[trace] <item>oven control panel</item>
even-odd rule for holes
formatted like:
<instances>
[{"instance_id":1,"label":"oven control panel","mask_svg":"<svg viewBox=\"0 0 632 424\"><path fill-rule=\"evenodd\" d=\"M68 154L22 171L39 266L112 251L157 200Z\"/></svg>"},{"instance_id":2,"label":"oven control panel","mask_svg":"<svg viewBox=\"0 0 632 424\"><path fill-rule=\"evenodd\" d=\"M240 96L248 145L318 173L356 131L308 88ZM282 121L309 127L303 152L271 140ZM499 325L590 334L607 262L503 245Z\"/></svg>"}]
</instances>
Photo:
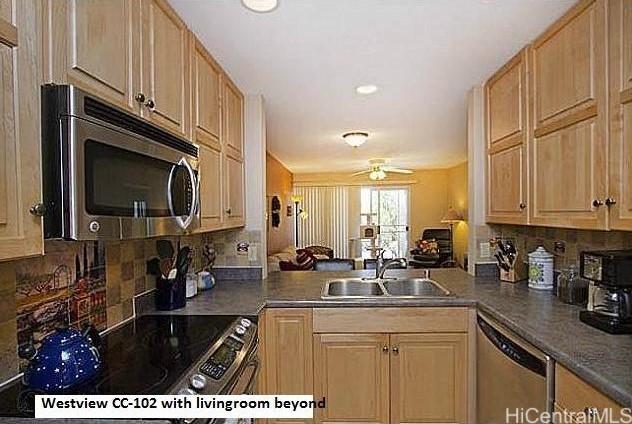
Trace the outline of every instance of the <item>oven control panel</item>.
<instances>
[{"instance_id":1,"label":"oven control panel","mask_svg":"<svg viewBox=\"0 0 632 424\"><path fill-rule=\"evenodd\" d=\"M216 380L221 379L229 368L234 362L237 357L237 355L243 347L244 343L237 338L231 335L215 350L208 360L200 367L200 371L204 374Z\"/></svg>"},{"instance_id":2,"label":"oven control panel","mask_svg":"<svg viewBox=\"0 0 632 424\"><path fill-rule=\"evenodd\" d=\"M181 381L173 392L179 394L221 394L230 389L229 383L235 380L239 373L243 370L246 363L256 357L257 339L257 325L248 318L239 317L230 325L209 350Z\"/></svg>"}]
</instances>

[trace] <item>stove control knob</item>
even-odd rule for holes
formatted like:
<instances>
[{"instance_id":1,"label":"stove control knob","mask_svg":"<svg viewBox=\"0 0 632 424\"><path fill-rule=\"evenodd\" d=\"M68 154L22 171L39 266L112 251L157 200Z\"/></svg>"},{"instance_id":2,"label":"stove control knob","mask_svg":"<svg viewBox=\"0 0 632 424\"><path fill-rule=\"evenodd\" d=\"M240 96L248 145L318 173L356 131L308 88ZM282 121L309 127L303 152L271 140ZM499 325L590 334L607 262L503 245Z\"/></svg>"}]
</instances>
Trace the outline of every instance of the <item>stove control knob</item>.
<instances>
[{"instance_id":1,"label":"stove control knob","mask_svg":"<svg viewBox=\"0 0 632 424\"><path fill-rule=\"evenodd\" d=\"M237 335L243 335L246 333L246 329L245 327L241 325L237 325L234 330Z\"/></svg>"},{"instance_id":2,"label":"stove control knob","mask_svg":"<svg viewBox=\"0 0 632 424\"><path fill-rule=\"evenodd\" d=\"M199 373L192 376L191 376L189 381L191 388L195 389L197 391L204 389L207 383L206 377Z\"/></svg>"},{"instance_id":3,"label":"stove control knob","mask_svg":"<svg viewBox=\"0 0 632 424\"><path fill-rule=\"evenodd\" d=\"M180 395L196 395L196 392L189 388L183 388L179 390L177 394Z\"/></svg>"},{"instance_id":4,"label":"stove control knob","mask_svg":"<svg viewBox=\"0 0 632 424\"><path fill-rule=\"evenodd\" d=\"M242 326L247 329L248 328L250 327L252 323L249 319L244 318L240 320L241 327Z\"/></svg>"}]
</instances>

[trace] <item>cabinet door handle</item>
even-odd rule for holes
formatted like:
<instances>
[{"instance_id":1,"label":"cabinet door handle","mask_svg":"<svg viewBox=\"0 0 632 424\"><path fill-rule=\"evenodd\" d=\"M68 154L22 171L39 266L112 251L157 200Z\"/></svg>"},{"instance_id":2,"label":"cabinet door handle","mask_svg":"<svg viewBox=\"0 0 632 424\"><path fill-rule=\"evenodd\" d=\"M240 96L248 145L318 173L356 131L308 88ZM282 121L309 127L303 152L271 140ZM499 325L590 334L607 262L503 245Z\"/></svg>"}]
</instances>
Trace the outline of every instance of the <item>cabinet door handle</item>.
<instances>
[{"instance_id":1,"label":"cabinet door handle","mask_svg":"<svg viewBox=\"0 0 632 424\"><path fill-rule=\"evenodd\" d=\"M136 94L134 99L135 99L136 102L141 103L141 104L145 102L146 98L144 94L140 92Z\"/></svg>"},{"instance_id":2,"label":"cabinet door handle","mask_svg":"<svg viewBox=\"0 0 632 424\"><path fill-rule=\"evenodd\" d=\"M145 106L152 110L155 108L155 102L151 99L149 99L145 102Z\"/></svg>"},{"instance_id":3,"label":"cabinet door handle","mask_svg":"<svg viewBox=\"0 0 632 424\"><path fill-rule=\"evenodd\" d=\"M523 202L522 201L519 205L519 208L522 210L526 209L527 205Z\"/></svg>"},{"instance_id":4,"label":"cabinet door handle","mask_svg":"<svg viewBox=\"0 0 632 424\"><path fill-rule=\"evenodd\" d=\"M232 213L232 209L228 208L230 209L226 209L226 214L230 215Z\"/></svg>"},{"instance_id":5,"label":"cabinet door handle","mask_svg":"<svg viewBox=\"0 0 632 424\"><path fill-rule=\"evenodd\" d=\"M617 203L616 200L616 199L609 197L605 200L605 205L610 207L611 206L615 205Z\"/></svg>"},{"instance_id":6,"label":"cabinet door handle","mask_svg":"<svg viewBox=\"0 0 632 424\"><path fill-rule=\"evenodd\" d=\"M389 352L389 347L387 346L383 346L382 348L382 352L386 354Z\"/></svg>"},{"instance_id":7,"label":"cabinet door handle","mask_svg":"<svg viewBox=\"0 0 632 424\"><path fill-rule=\"evenodd\" d=\"M604 202L599 199L594 199L592 203L592 206L596 208L598 208L603 205L604 205Z\"/></svg>"},{"instance_id":8,"label":"cabinet door handle","mask_svg":"<svg viewBox=\"0 0 632 424\"><path fill-rule=\"evenodd\" d=\"M43 203L34 203L29 209L30 214L31 214L35 216L41 217L45 215L47 211L47 206Z\"/></svg>"},{"instance_id":9,"label":"cabinet door handle","mask_svg":"<svg viewBox=\"0 0 632 424\"><path fill-rule=\"evenodd\" d=\"M584 412L588 418L594 418L599 412L599 410L595 407L586 407L585 409L584 407Z\"/></svg>"},{"instance_id":10,"label":"cabinet door handle","mask_svg":"<svg viewBox=\"0 0 632 424\"><path fill-rule=\"evenodd\" d=\"M399 351L398 347L397 346L393 346L392 350L394 355L398 355Z\"/></svg>"}]
</instances>

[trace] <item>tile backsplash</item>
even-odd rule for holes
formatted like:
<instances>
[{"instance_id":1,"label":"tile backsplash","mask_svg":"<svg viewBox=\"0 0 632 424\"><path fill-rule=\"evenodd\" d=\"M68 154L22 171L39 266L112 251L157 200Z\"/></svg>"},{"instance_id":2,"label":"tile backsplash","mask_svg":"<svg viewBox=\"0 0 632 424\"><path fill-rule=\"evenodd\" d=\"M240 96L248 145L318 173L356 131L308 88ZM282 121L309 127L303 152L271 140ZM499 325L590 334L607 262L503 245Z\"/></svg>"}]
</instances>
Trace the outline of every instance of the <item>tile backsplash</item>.
<instances>
[{"instance_id":1,"label":"tile backsplash","mask_svg":"<svg viewBox=\"0 0 632 424\"><path fill-rule=\"evenodd\" d=\"M157 255L155 244L156 238L117 242L75 242L54 240L45 242L45 255L36 257L0 263L0 383L18 374L20 363L17 354L17 346L31 339L40 340L61 322L68 322L79 327L85 323L91 323L101 330L114 326L134 315L134 296L155 289L155 277L146 273L146 261ZM210 243L217 251L216 266L261 267L261 232L239 229L211 233L183 236L179 238L180 244L191 246L197 254L193 265L200 266L202 245ZM178 237L168 237L176 245Z\"/></svg>"},{"instance_id":2,"label":"tile backsplash","mask_svg":"<svg viewBox=\"0 0 632 424\"><path fill-rule=\"evenodd\" d=\"M525 261L527 260L526 254L534 250L539 246L544 246L546 250L554 255L554 266L556 270L561 270L572 264L579 264L579 254L583 251L588 250L611 249L632 249L632 232L614 231L598 231L567 229L546 227L501 225L490 225L491 232L490 237L499 236L505 238L513 238L516 242L516 246Z\"/></svg>"}]
</instances>

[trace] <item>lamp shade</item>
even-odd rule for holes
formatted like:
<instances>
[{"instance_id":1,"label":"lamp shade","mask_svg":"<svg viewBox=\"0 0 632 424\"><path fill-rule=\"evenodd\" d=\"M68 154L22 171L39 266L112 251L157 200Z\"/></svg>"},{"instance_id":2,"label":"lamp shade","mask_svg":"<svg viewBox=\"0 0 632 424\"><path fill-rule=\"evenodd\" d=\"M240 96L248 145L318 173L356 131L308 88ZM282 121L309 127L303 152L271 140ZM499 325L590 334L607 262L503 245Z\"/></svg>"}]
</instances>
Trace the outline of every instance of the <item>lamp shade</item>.
<instances>
[{"instance_id":1,"label":"lamp shade","mask_svg":"<svg viewBox=\"0 0 632 424\"><path fill-rule=\"evenodd\" d=\"M461 221L463 221L463 217L461 213L457 211L452 208L449 208L447 212L444 215L441 220L442 223L457 223Z\"/></svg>"},{"instance_id":2,"label":"lamp shade","mask_svg":"<svg viewBox=\"0 0 632 424\"><path fill-rule=\"evenodd\" d=\"M291 198L290 198L293 203L298 203L302 202L303 198L303 196L299 195L292 195Z\"/></svg>"}]
</instances>

